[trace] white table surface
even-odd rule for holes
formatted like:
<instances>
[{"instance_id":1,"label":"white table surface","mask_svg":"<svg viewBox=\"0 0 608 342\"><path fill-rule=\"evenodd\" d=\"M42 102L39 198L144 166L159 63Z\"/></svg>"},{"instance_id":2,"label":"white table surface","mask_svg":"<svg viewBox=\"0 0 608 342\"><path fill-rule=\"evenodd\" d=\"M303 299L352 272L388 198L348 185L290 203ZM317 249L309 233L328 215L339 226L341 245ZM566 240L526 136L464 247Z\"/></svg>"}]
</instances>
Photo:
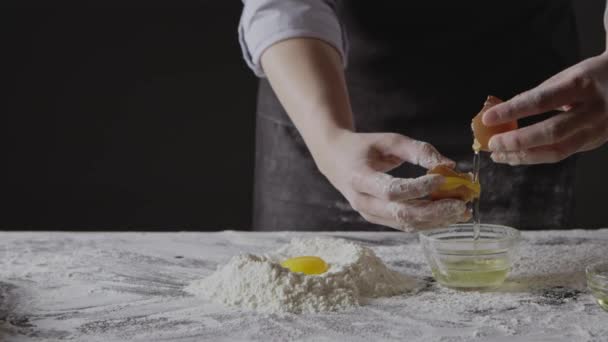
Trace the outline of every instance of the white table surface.
<instances>
[{"instance_id":1,"label":"white table surface","mask_svg":"<svg viewBox=\"0 0 608 342\"><path fill-rule=\"evenodd\" d=\"M400 233L343 232L333 233L300 233L292 232L258 233L227 231L215 233L136 233L0 232L0 341L256 341L379 341L383 340L426 341L608 341L608 315L595 304L585 285L584 266L590 262L600 259L608 260L608 230L585 230L525 232L515 269L501 288L487 292L460 292L440 287L432 280L415 235ZM296 236L314 236L320 234L334 236L356 241L373 249L390 267L420 280L421 288L414 293L372 301L364 306L345 312L296 315L272 315L225 307L193 296L182 290L190 281L206 276L233 256L245 252L261 254L275 249Z\"/></svg>"}]
</instances>

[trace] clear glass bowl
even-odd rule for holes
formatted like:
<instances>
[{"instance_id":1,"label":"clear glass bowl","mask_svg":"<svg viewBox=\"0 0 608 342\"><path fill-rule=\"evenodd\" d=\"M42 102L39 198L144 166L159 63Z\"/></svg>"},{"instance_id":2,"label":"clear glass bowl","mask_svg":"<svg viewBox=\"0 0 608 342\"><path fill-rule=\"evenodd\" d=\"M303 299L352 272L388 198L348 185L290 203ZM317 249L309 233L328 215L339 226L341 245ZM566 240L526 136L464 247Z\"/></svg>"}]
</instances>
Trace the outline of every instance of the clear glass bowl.
<instances>
[{"instance_id":1,"label":"clear glass bowl","mask_svg":"<svg viewBox=\"0 0 608 342\"><path fill-rule=\"evenodd\" d=\"M588 286L600 307L608 312L608 262L599 262L588 266L586 269L587 285Z\"/></svg>"},{"instance_id":2,"label":"clear glass bowl","mask_svg":"<svg viewBox=\"0 0 608 342\"><path fill-rule=\"evenodd\" d=\"M478 240L473 239L474 234L473 223L453 225L443 228L421 231L419 237L423 251L435 279L442 285L452 288L471 290L478 290L496 287L502 284L510 271L517 244L520 238L520 232L512 227L488 224L480 224L480 236Z\"/></svg>"}]
</instances>

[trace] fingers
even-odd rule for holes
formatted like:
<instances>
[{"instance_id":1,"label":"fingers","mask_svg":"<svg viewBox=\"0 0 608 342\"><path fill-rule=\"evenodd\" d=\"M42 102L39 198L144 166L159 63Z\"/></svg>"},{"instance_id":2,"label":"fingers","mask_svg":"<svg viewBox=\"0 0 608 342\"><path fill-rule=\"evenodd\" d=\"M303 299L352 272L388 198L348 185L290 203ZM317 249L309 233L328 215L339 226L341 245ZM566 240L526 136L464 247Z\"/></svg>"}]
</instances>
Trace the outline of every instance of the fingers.
<instances>
[{"instance_id":1,"label":"fingers","mask_svg":"<svg viewBox=\"0 0 608 342\"><path fill-rule=\"evenodd\" d=\"M393 219L402 227L412 227L416 229L425 229L436 228L442 225L446 225L467 220L470 218L464 201L452 199L442 199L444 200L432 201L420 200L403 203L392 202L389 207L391 211Z\"/></svg>"},{"instance_id":2,"label":"fingers","mask_svg":"<svg viewBox=\"0 0 608 342\"><path fill-rule=\"evenodd\" d=\"M595 139L592 139L585 144L579 151L580 152L585 152L593 150L602 146L608 142L608 126L607 128L603 135L599 136Z\"/></svg>"},{"instance_id":3,"label":"fingers","mask_svg":"<svg viewBox=\"0 0 608 342\"><path fill-rule=\"evenodd\" d=\"M455 223L465 222L470 220L471 216L470 212L466 211L464 213L448 216L442 216L427 220L421 220L403 221L371 215L372 214L360 213L369 222L389 227L406 232L412 232L418 230L446 227Z\"/></svg>"},{"instance_id":4,"label":"fingers","mask_svg":"<svg viewBox=\"0 0 608 342\"><path fill-rule=\"evenodd\" d=\"M513 121L522 118L550 111L561 107L570 105L580 100L579 95L584 94L591 85L591 81L588 77L571 76L556 79L550 82L546 82L535 88L518 95L514 97L510 100L497 105L487 110L482 118L483 123L490 126Z\"/></svg>"},{"instance_id":5,"label":"fingers","mask_svg":"<svg viewBox=\"0 0 608 342\"><path fill-rule=\"evenodd\" d=\"M359 195L352 201L352 205L367 221L405 231L411 231L415 229L420 229L433 228L458 222L463 222L470 219L470 214L467 209L464 201L448 199L437 201L418 200L403 202L389 202L365 195Z\"/></svg>"},{"instance_id":6,"label":"fingers","mask_svg":"<svg viewBox=\"0 0 608 342\"><path fill-rule=\"evenodd\" d=\"M412 226L404 226L402 227L395 222L394 220L376 216L364 213L360 213L363 218L367 221L375 224L384 226L400 230L406 232L412 232L416 229Z\"/></svg>"},{"instance_id":7,"label":"fingers","mask_svg":"<svg viewBox=\"0 0 608 342\"><path fill-rule=\"evenodd\" d=\"M608 126L605 122L591 127L582 128L563 140L551 145L543 146L515 152L494 152L491 156L492 160L498 163L503 163L515 166L515 165L553 163L558 162L580 151L583 151L600 144L602 139L597 137L605 137Z\"/></svg>"},{"instance_id":8,"label":"fingers","mask_svg":"<svg viewBox=\"0 0 608 342\"><path fill-rule=\"evenodd\" d=\"M495 152L502 151L517 151L529 149L535 147L554 144L566 138L573 133L589 124L592 119L589 115L571 112L564 112L538 123L515 130L493 136L489 142L489 146L490 150Z\"/></svg>"},{"instance_id":9,"label":"fingers","mask_svg":"<svg viewBox=\"0 0 608 342\"><path fill-rule=\"evenodd\" d=\"M400 222L393 220L361 213L362 217L369 222L399 230L408 233L420 230L431 229L435 228L446 227L452 224L464 222L470 220L470 214L465 214L459 217L452 217L441 220L436 220L420 222L413 221L411 222Z\"/></svg>"},{"instance_id":10,"label":"fingers","mask_svg":"<svg viewBox=\"0 0 608 342\"><path fill-rule=\"evenodd\" d=\"M434 174L432 175L426 175L416 178L396 178L384 173L371 170L366 171L355 175L351 180L351 186L355 191L375 197L379 199L392 201L399 200L406 200L424 197L428 195L442 184L444 180L442 176Z\"/></svg>"},{"instance_id":11,"label":"fingers","mask_svg":"<svg viewBox=\"0 0 608 342\"><path fill-rule=\"evenodd\" d=\"M413 139L397 134L391 134L389 137L378 142L378 147L382 149L384 153L392 154L410 163L429 169L439 165L448 165L452 167L455 165L454 161L440 154L431 144Z\"/></svg>"}]
</instances>

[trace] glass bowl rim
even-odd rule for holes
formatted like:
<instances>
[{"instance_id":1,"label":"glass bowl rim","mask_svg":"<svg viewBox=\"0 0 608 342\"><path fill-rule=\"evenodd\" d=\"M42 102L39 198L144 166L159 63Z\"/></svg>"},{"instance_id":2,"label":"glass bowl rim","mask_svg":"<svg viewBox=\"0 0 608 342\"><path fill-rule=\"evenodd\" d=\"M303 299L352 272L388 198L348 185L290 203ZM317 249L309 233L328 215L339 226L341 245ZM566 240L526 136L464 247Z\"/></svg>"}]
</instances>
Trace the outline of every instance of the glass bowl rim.
<instances>
[{"instance_id":1,"label":"glass bowl rim","mask_svg":"<svg viewBox=\"0 0 608 342\"><path fill-rule=\"evenodd\" d=\"M445 231L447 232L451 228L459 228L468 227L473 228L473 223L461 223L459 224L453 224L446 227L423 230L418 232L419 237L428 241L434 242L438 242L454 244L470 244L472 241L464 240L453 240L447 241L440 238L435 237L428 235L435 232ZM480 240L481 243L487 243L508 242L518 240L521 236L521 232L515 228L503 225L481 223L480 226L482 232L484 227L497 228L502 229L507 233L494 239L482 241Z\"/></svg>"},{"instance_id":2,"label":"glass bowl rim","mask_svg":"<svg viewBox=\"0 0 608 342\"><path fill-rule=\"evenodd\" d=\"M586 266L585 270L587 277L594 279L600 279L603 284L608 286L608 261L596 261ZM605 266L607 267L607 271L602 273L592 270L595 268L600 266Z\"/></svg>"}]
</instances>

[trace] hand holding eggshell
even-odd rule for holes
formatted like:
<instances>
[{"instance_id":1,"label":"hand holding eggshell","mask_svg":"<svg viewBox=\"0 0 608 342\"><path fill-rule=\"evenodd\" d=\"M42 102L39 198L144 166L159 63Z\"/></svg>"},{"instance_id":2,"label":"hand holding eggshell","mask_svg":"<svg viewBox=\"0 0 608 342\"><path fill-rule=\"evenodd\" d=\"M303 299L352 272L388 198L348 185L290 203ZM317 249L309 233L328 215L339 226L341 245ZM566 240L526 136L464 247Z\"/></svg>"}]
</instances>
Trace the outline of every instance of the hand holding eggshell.
<instances>
[{"instance_id":1,"label":"hand holding eggshell","mask_svg":"<svg viewBox=\"0 0 608 342\"><path fill-rule=\"evenodd\" d=\"M495 128L518 119L557 110L561 112L543 121L514 130L493 135L489 141L487 146L492 153L491 157L495 162L513 165L551 163L558 162L576 153L592 150L603 145L608 139L608 51L601 55L587 59L557 74L537 87L518 95L506 102L497 104L487 109L483 114L482 124Z\"/></svg>"}]
</instances>

